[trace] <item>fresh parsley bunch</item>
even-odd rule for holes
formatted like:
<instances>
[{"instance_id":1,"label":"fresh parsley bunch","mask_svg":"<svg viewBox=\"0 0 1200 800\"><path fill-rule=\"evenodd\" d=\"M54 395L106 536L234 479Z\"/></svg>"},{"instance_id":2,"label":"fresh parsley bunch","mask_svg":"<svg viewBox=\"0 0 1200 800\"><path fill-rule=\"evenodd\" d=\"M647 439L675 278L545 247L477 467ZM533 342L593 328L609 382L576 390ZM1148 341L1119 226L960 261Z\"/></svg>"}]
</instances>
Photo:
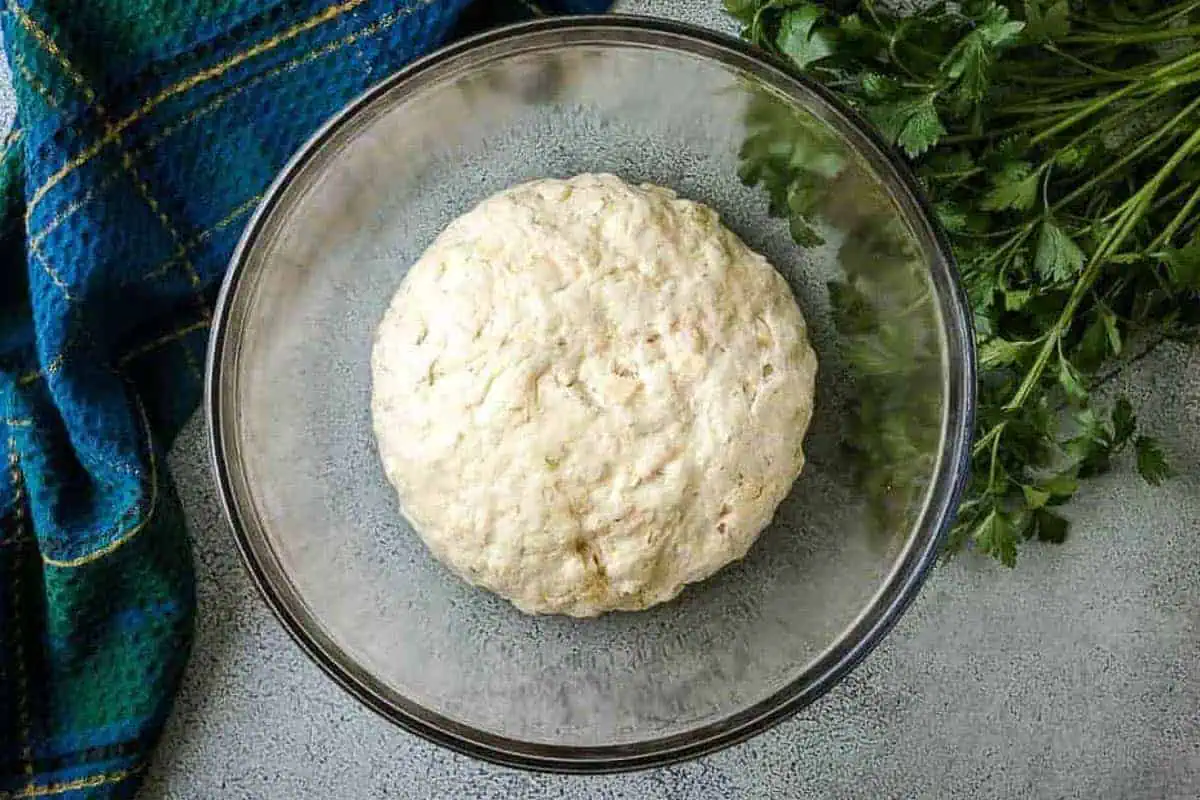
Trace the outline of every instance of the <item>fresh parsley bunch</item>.
<instances>
[{"instance_id":1,"label":"fresh parsley bunch","mask_svg":"<svg viewBox=\"0 0 1200 800\"><path fill-rule=\"evenodd\" d=\"M979 349L979 402L972 479L948 544L951 551L967 546L1012 564L1022 540L1063 541L1068 525L1053 508L1073 497L1081 481L1106 472L1120 453L1131 451L1142 478L1156 484L1170 474L1160 444L1139 432L1133 409L1124 398L1105 408L1093 392L1125 362L1168 340L1197 341L1200 330L1200 3L1147 0L963 0L904 14L873 1L817 4L806 0L726 0L727 11L743 23L743 36L835 90L909 157L950 238L973 306ZM825 204L811 200L835 179L811 146L812 134L781 118L754 126L743 155L743 179L763 185L803 246L821 240L814 227ZM924 427L901 428L857 441L860 457L882 469L910 450L905 438ZM853 275L830 294L843 326L886 325L854 291ZM875 491L902 479L876 471L865 471L865 486ZM850 352L851 367L869 381L879 368ZM883 416L859 420L864 429L887 423Z\"/></svg>"}]
</instances>

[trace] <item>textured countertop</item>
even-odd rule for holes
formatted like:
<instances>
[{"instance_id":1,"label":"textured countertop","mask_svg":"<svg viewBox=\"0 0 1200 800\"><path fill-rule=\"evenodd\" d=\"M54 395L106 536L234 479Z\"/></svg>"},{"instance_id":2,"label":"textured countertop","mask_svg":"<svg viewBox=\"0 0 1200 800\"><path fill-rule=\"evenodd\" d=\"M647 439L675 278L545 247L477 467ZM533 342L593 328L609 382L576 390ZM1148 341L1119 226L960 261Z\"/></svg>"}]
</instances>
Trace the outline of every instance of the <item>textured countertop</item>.
<instances>
[{"instance_id":1,"label":"textured countertop","mask_svg":"<svg viewBox=\"0 0 1200 800\"><path fill-rule=\"evenodd\" d=\"M438 749L381 721L336 687L295 647L250 585L220 512L206 457L202 418L195 418L180 438L170 460L190 522L199 581L200 615L195 650L185 684L143 798L162 798L627 798L640 800L714 798L1082 798L1088 800L1193 800L1200 796L1200 350L1168 346L1131 368L1121 380L1149 429L1167 438L1180 476L1154 490L1133 477L1128 465L1086 488L1070 508L1075 534L1064 546L1028 546L1014 571L968 557L936 569L906 617L865 663L815 706L752 741L689 764L622 776L587 778L534 775L493 767ZM620 2L622 9L654 12L729 29L712 0L673 2ZM8 75L0 70L0 132L12 114Z\"/></svg>"}]
</instances>

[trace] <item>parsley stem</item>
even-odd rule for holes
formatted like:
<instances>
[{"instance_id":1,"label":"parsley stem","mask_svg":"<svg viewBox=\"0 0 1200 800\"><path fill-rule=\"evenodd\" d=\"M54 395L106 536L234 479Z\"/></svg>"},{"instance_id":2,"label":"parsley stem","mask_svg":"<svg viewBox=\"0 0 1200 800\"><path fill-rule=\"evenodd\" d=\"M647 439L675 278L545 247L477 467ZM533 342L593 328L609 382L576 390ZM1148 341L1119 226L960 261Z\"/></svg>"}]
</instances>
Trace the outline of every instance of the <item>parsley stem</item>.
<instances>
[{"instance_id":1,"label":"parsley stem","mask_svg":"<svg viewBox=\"0 0 1200 800\"><path fill-rule=\"evenodd\" d=\"M1036 222L1030 222L1017 228L1015 233L981 263L981 267L999 263L1006 255L1009 250L1020 246L1028 236L1032 233L1036 226Z\"/></svg>"},{"instance_id":2,"label":"parsley stem","mask_svg":"<svg viewBox=\"0 0 1200 800\"><path fill-rule=\"evenodd\" d=\"M1137 88L1137 84L1130 84L1111 93L1090 101L1080 110L1031 138L1030 145L1036 145L1068 129L1077 123L1096 113L1120 99L1132 93Z\"/></svg>"},{"instance_id":3,"label":"parsley stem","mask_svg":"<svg viewBox=\"0 0 1200 800\"><path fill-rule=\"evenodd\" d=\"M1065 52L1053 44L1045 44L1043 49L1094 75L1121 79L1129 77L1118 72L1106 69L1090 63L1070 53Z\"/></svg>"},{"instance_id":4,"label":"parsley stem","mask_svg":"<svg viewBox=\"0 0 1200 800\"><path fill-rule=\"evenodd\" d=\"M1001 423L998 427L999 429L992 442L991 451L989 472L988 491L995 491L997 465L998 463L999 446L1001 439L1001 435L1003 431L1004 423Z\"/></svg>"},{"instance_id":5,"label":"parsley stem","mask_svg":"<svg viewBox=\"0 0 1200 800\"><path fill-rule=\"evenodd\" d=\"M1200 2L1189 2L1178 6L1166 9L1155 14L1150 15L1147 19L1149 21L1154 21L1160 24L1168 24L1174 20L1190 13L1195 10L1200 9Z\"/></svg>"},{"instance_id":6,"label":"parsley stem","mask_svg":"<svg viewBox=\"0 0 1200 800\"><path fill-rule=\"evenodd\" d=\"M1055 103L1042 100L1021 104L1015 104L1005 107L1000 113L1004 115L1030 115L1069 111L1089 106L1092 99L1083 99L1072 101ZM1160 81L1153 92L1139 102L1139 107L1144 106L1173 91L1193 83L1200 82L1200 72L1192 72L1182 78L1171 77ZM1107 117L1099 124L1109 128L1117 117ZM1129 115L1127 109L1120 112L1121 119Z\"/></svg>"},{"instance_id":7,"label":"parsley stem","mask_svg":"<svg viewBox=\"0 0 1200 800\"><path fill-rule=\"evenodd\" d=\"M1056 103L1042 101L1023 104L1016 104L1007 106L1000 111L1004 115L1040 115L1058 112L1072 111L1090 105L1091 98L1066 102Z\"/></svg>"},{"instance_id":8,"label":"parsley stem","mask_svg":"<svg viewBox=\"0 0 1200 800\"><path fill-rule=\"evenodd\" d=\"M1164 244L1169 243L1171 239L1179 229L1188 219L1200 200L1200 185L1198 185L1176 215L1151 242L1146 249L1151 252L1155 251Z\"/></svg>"},{"instance_id":9,"label":"parsley stem","mask_svg":"<svg viewBox=\"0 0 1200 800\"><path fill-rule=\"evenodd\" d=\"M1116 45L1161 42L1188 38L1193 36L1200 35L1200 26L1187 26L1189 27L1171 28L1158 30L1121 33L1088 33L1065 36L1057 40L1060 44L1107 44Z\"/></svg>"},{"instance_id":10,"label":"parsley stem","mask_svg":"<svg viewBox=\"0 0 1200 800\"><path fill-rule=\"evenodd\" d=\"M1141 215L1140 208L1130 207L1122 220L1108 235L1093 255L1083 273L1076 283L1062 311L1050 331L1036 359L1017 390L1004 409L1010 413L1020 408L1034 388L1038 384L1051 357L1056 352L1061 353L1061 338L1073 319L1075 311L1082 299L1086 295L1099 272L1099 267L1106 261L1108 254L1122 243Z\"/></svg>"},{"instance_id":11,"label":"parsley stem","mask_svg":"<svg viewBox=\"0 0 1200 800\"><path fill-rule=\"evenodd\" d=\"M1189 117L1200 105L1200 96L1190 103L1132 150L1117 160L1079 187L1057 202L1051 210L1057 211L1071 203L1143 154L1169 133L1181 122ZM1067 147L1080 141L1080 137L1076 137ZM1153 101L1153 96L1145 102Z\"/></svg>"},{"instance_id":12,"label":"parsley stem","mask_svg":"<svg viewBox=\"0 0 1200 800\"><path fill-rule=\"evenodd\" d=\"M1194 184L1187 183L1176 187L1170 191L1156 198L1154 203L1150 207L1147 213L1152 214L1161 210L1187 192ZM1123 209L1123 205L1103 217L1080 228L1080 233L1086 233L1096 229L1101 223L1106 222L1119 215ZM1085 217L1078 218L1081 220L1095 217L1096 212L1093 208L1089 208ZM1102 198L1103 202L1107 202L1107 198ZM1102 202L1096 205L1103 205Z\"/></svg>"},{"instance_id":13,"label":"parsley stem","mask_svg":"<svg viewBox=\"0 0 1200 800\"><path fill-rule=\"evenodd\" d=\"M1196 184L1193 182L1185 182L1159 197L1151 208L1152 212L1160 210L1169 203L1177 199L1183 194L1187 192L1189 188Z\"/></svg>"},{"instance_id":14,"label":"parsley stem","mask_svg":"<svg viewBox=\"0 0 1200 800\"><path fill-rule=\"evenodd\" d=\"M1132 27L1138 29L1151 25L1166 25L1200 7L1200 1L1193 0L1189 2L1170 5L1156 12L1139 17L1136 24L1120 23L1098 20L1072 12L1070 16L1072 20L1111 32L1118 32L1127 31Z\"/></svg>"},{"instance_id":15,"label":"parsley stem","mask_svg":"<svg viewBox=\"0 0 1200 800\"><path fill-rule=\"evenodd\" d=\"M1036 126L1039 122L1044 124L1044 120L1031 123L1027 122L998 130L991 130L986 133L972 134L959 134L940 137L937 142L941 145L973 143L988 140L993 140L1017 134L1030 132L1031 127Z\"/></svg>"},{"instance_id":16,"label":"parsley stem","mask_svg":"<svg viewBox=\"0 0 1200 800\"><path fill-rule=\"evenodd\" d=\"M1020 408L1039 381L1051 356L1059 345L1062 336L1069 327L1080 302L1088 293L1110 255L1117 250L1141 219L1162 184L1186 158L1200 146L1200 128L1197 128L1185 142L1141 189L1130 199L1135 201L1125 210L1120 221L1098 246L1075 285L1037 358L1005 409L1010 412Z\"/></svg>"},{"instance_id":17,"label":"parsley stem","mask_svg":"<svg viewBox=\"0 0 1200 800\"><path fill-rule=\"evenodd\" d=\"M1144 80L1129 84L1115 91L1092 100L1085 107L1046 130L1039 133L1030 140L1031 145L1036 145L1069 128L1132 93L1150 81L1166 77L1183 68L1200 64L1200 50L1199 50L1154 70Z\"/></svg>"},{"instance_id":18,"label":"parsley stem","mask_svg":"<svg viewBox=\"0 0 1200 800\"><path fill-rule=\"evenodd\" d=\"M907 25L903 20L893 28L889 28L877 12L876 3L872 2L863 2L863 7L870 16L872 21L878 30L861 30L861 34L871 36L879 43L884 44L894 63L904 71L913 74L897 59L896 45L902 43L912 52L925 58L933 63L940 61L939 56L903 37L904 29Z\"/></svg>"},{"instance_id":19,"label":"parsley stem","mask_svg":"<svg viewBox=\"0 0 1200 800\"><path fill-rule=\"evenodd\" d=\"M984 436L977 441L973 447L973 456L980 456L989 446L993 441L998 440L1007 424L1007 421L1003 421L993 426Z\"/></svg>"},{"instance_id":20,"label":"parsley stem","mask_svg":"<svg viewBox=\"0 0 1200 800\"><path fill-rule=\"evenodd\" d=\"M827 53L803 69L878 123L890 142L908 152L955 248L979 332L980 387L971 479L947 548L971 547L1010 564L1020 541L1035 538L1061 542L1067 522L1043 505L1072 497L1080 481L1107 470L1121 448L1139 447L1139 467L1149 481L1161 476L1161 453L1141 438L1127 402L1102 415L1096 387L1133 360L1150 338L1200 337L1200 317L1192 287L1191 240L1200 220L1200 0L994 0L908 3L868 0L845 4L803 0L724 0L749 39L781 56L786 41L798 65L817 53L802 47L819 36ZM910 301L891 292L887 232L877 245L845 252L846 283L865 289L841 310L843 327L870 325L898 342L848 355L848 366L887 401L864 405L856 417L853 444L863 458L860 479L883 515L897 511L895 499L923 466L911 457L924 443L926 405L910 399L915 371L885 363L902 345L908 357L926 344L909 339L895 309ZM778 214L800 205L780 202L803 190L821 199L839 191L794 125L772 116L753 130L754 144L743 149L743 172L767 191ZM1067 407L1077 411L1081 429L1076 436L1058 418ZM887 295L886 309L870 303L872 284ZM790 215L805 225L822 207ZM812 235L795 222L798 242Z\"/></svg>"},{"instance_id":21,"label":"parsley stem","mask_svg":"<svg viewBox=\"0 0 1200 800\"><path fill-rule=\"evenodd\" d=\"M1106 75L1091 75L1083 76L1074 74L1062 75L1048 75L1030 74L1027 66L1021 71L1003 73L1003 80L1028 85L1032 85L1044 87L1041 91L1073 93L1115 82L1125 82L1132 77L1136 77L1136 73L1131 69Z\"/></svg>"},{"instance_id":22,"label":"parsley stem","mask_svg":"<svg viewBox=\"0 0 1200 800\"><path fill-rule=\"evenodd\" d=\"M1113 84L1141 81L1152 77L1152 73L1161 67L1161 61L1150 64L1127 68L1120 71L1101 75L1094 74L1084 77L1052 77L1019 73L1005 74L1005 80L1026 86L1037 87L1034 91L1034 100L1052 101L1055 97L1078 95L1083 92L1101 90Z\"/></svg>"}]
</instances>

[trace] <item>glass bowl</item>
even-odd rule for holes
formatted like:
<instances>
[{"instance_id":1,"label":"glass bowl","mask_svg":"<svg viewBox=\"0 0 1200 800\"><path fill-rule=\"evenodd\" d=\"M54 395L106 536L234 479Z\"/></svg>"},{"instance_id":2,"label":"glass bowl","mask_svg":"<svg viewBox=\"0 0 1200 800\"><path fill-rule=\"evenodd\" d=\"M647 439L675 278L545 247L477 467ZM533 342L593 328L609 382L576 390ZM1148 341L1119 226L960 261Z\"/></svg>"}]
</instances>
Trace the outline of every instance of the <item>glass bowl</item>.
<instances>
[{"instance_id":1,"label":"glass bowl","mask_svg":"<svg viewBox=\"0 0 1200 800\"><path fill-rule=\"evenodd\" d=\"M287 166L267 194L236 252L218 304L208 365L207 405L215 469L224 504L249 569L275 613L316 662L365 704L405 728L467 754L519 767L580 772L612 771L663 764L720 748L762 730L819 697L877 643L910 601L935 557L965 478L973 402L974 365L969 319L947 248L909 173L856 116L821 89L768 63L736 41L698 28L648 19L606 16L548 20L491 32L443 50L375 86L329 121ZM661 607L589 620L525 616L501 599L465 584L436 562L402 517L377 453L371 426L369 357L374 330L407 269L447 223L490 194L523 180L604 171L673 188L718 210L725 222L781 270L804 310L820 363L815 416L807 438L808 464L775 519L746 557Z\"/></svg>"}]
</instances>

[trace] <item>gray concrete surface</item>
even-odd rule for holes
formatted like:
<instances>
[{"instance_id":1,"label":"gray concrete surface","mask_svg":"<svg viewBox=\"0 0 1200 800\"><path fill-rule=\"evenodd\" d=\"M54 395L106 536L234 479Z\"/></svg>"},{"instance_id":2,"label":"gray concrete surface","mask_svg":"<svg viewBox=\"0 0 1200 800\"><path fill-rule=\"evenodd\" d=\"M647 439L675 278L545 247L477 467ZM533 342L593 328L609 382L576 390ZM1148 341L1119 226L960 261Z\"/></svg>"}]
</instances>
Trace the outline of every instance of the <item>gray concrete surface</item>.
<instances>
[{"instance_id":1,"label":"gray concrete surface","mask_svg":"<svg viewBox=\"0 0 1200 800\"><path fill-rule=\"evenodd\" d=\"M192 420L170 460L188 512L199 580L200 621L192 664L143 798L568 798L572 800L698 800L702 798L1080 798L1084 800L1192 800L1200 796L1200 350L1169 346L1133 367L1121 379L1148 427L1168 439L1180 476L1155 490L1134 478L1128 465L1089 486L1069 509L1076 533L1063 547L1029 546L1015 571L969 557L938 568L892 635L850 677L809 710L752 741L689 764L625 776L587 778L533 775L492 767L441 750L382 722L334 686L297 649L258 598L238 561L209 476L201 419ZM621 6L718 23L710 1L658 3L645 0ZM0 73L0 130L3 126L7 85Z\"/></svg>"},{"instance_id":2,"label":"gray concrete surface","mask_svg":"<svg viewBox=\"0 0 1200 800\"><path fill-rule=\"evenodd\" d=\"M1070 508L1077 534L1062 547L1029 546L1015 571L969 557L938 568L897 630L844 682L800 716L745 744L689 764L625 776L588 778L530 775L473 762L395 730L337 689L295 647L255 594L234 552L208 473L200 420L193 420L170 459L191 520L199 575L200 619L192 665L145 794L146 798L569 798L573 800L699 800L703 798L1079 798L1083 800L1193 800L1200 795L1200 384L1200 350L1169 348L1135 366L1123 379L1149 428L1169 436L1181 477L1153 490L1122 469L1087 488Z\"/></svg>"}]
</instances>

